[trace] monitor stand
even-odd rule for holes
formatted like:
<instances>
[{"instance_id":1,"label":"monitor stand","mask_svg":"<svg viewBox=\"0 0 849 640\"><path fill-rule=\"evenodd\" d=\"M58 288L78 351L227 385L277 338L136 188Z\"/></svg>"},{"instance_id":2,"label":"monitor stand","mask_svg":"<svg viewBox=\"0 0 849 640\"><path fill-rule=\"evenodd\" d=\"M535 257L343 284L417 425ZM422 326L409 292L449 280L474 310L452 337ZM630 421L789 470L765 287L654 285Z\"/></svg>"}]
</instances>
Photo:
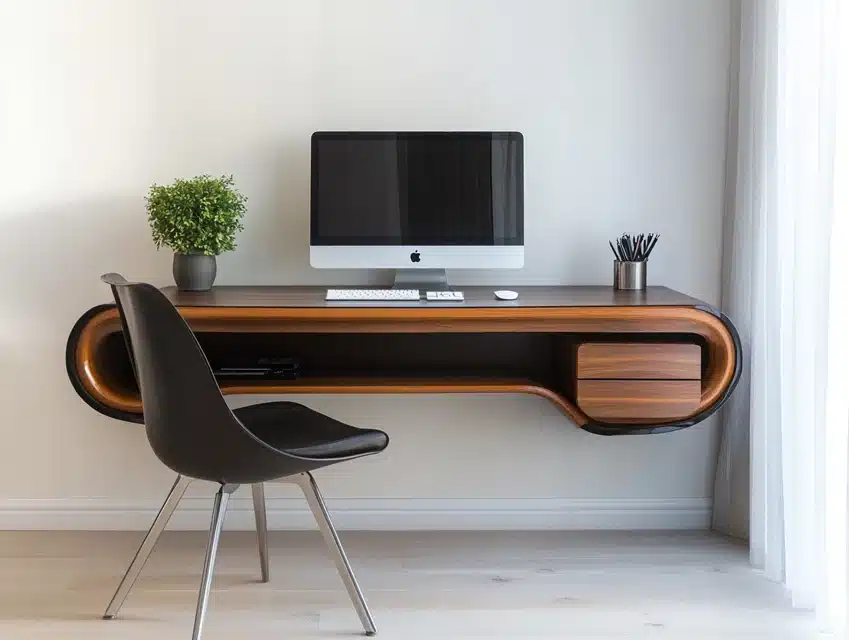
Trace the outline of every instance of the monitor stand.
<instances>
[{"instance_id":1,"label":"monitor stand","mask_svg":"<svg viewBox=\"0 0 849 640\"><path fill-rule=\"evenodd\" d=\"M395 271L393 288L400 289L417 289L425 291L440 291L449 290L447 275L444 269L399 269Z\"/></svg>"}]
</instances>

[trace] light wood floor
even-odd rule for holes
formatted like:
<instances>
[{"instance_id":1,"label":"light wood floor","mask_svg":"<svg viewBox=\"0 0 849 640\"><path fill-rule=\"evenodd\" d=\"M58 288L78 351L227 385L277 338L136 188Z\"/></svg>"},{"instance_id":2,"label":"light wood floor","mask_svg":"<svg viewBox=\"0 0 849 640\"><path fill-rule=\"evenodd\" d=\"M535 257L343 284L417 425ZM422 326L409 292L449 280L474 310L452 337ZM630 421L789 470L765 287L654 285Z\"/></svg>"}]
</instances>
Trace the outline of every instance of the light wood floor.
<instances>
[{"instance_id":1,"label":"light wood floor","mask_svg":"<svg viewBox=\"0 0 849 640\"><path fill-rule=\"evenodd\" d=\"M706 533L631 534L587 532L465 533L342 533L342 538L375 617L380 638L551 638L744 639L766 638L777 640L815 637L811 615L792 611L779 588L748 567L745 548ZM189 640L206 536L199 533L165 533L117 620L98 619L141 538L141 533L0 532L0 637L4 640L52 639ZM259 567L253 533L224 532L204 640L354 637L362 629L316 532L275 532L271 533L272 579L270 584L258 584Z\"/></svg>"}]
</instances>

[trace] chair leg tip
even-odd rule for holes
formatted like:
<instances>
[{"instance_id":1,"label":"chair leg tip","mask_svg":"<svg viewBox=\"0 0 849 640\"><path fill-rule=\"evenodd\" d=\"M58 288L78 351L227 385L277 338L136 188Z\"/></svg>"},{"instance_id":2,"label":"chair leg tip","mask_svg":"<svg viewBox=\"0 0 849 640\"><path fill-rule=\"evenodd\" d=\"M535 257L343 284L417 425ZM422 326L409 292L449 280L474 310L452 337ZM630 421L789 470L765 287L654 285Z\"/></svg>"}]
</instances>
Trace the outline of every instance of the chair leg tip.
<instances>
[{"instance_id":1,"label":"chair leg tip","mask_svg":"<svg viewBox=\"0 0 849 640\"><path fill-rule=\"evenodd\" d=\"M114 615L108 614L104 614L102 617L103 620L112 620L114 617Z\"/></svg>"},{"instance_id":2,"label":"chair leg tip","mask_svg":"<svg viewBox=\"0 0 849 640\"><path fill-rule=\"evenodd\" d=\"M377 633L376 630L372 630L374 631L366 631L365 634L366 636L371 637L376 636Z\"/></svg>"}]
</instances>

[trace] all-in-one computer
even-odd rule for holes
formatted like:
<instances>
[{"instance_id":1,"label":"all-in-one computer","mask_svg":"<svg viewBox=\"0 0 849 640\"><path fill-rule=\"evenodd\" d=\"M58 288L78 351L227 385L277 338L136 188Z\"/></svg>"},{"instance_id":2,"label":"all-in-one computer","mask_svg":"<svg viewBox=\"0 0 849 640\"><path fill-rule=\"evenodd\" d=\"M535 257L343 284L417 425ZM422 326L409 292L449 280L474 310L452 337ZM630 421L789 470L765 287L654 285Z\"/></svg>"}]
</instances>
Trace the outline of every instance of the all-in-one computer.
<instances>
[{"instance_id":1,"label":"all-in-one computer","mask_svg":"<svg viewBox=\"0 0 849 640\"><path fill-rule=\"evenodd\" d=\"M418 288L436 290L447 288L445 269L495 269L522 268L524 260L523 136L516 132L316 132L312 137L311 160L311 266L321 268L395 269L395 291L365 290L349 294L335 290L336 299L418 299Z\"/></svg>"}]
</instances>

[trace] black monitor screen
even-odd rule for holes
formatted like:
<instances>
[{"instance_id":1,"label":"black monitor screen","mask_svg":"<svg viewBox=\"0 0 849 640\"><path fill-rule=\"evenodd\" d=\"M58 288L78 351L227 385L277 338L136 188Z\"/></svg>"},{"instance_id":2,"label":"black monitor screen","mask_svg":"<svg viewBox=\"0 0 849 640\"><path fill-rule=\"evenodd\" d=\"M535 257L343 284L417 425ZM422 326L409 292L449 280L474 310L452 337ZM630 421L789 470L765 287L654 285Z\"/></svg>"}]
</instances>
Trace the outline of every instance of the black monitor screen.
<instances>
[{"instance_id":1,"label":"black monitor screen","mask_svg":"<svg viewBox=\"0 0 849 640\"><path fill-rule=\"evenodd\" d=\"M523 139L521 133L329 133L317 132L312 136L311 179L311 245L523 245Z\"/></svg>"}]
</instances>

